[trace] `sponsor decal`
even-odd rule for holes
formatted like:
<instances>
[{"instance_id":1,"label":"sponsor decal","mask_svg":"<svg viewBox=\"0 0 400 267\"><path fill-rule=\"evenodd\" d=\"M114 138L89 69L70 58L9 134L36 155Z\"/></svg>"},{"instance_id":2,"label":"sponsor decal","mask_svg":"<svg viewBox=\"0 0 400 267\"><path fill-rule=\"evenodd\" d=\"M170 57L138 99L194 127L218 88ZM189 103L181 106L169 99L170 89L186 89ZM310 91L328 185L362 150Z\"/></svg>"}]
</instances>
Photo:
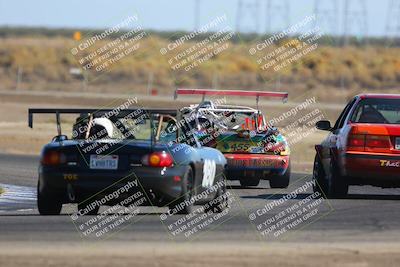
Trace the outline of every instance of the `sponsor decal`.
<instances>
[{"instance_id":1,"label":"sponsor decal","mask_svg":"<svg viewBox=\"0 0 400 267\"><path fill-rule=\"evenodd\" d=\"M394 161L384 160L380 160L380 166L383 167L394 167L399 168L400 166L400 161Z\"/></svg>"},{"instance_id":2,"label":"sponsor decal","mask_svg":"<svg viewBox=\"0 0 400 267\"><path fill-rule=\"evenodd\" d=\"M228 165L238 167L276 167L276 161L271 159L228 159Z\"/></svg>"},{"instance_id":3,"label":"sponsor decal","mask_svg":"<svg viewBox=\"0 0 400 267\"><path fill-rule=\"evenodd\" d=\"M78 179L78 175L76 174L63 174L64 180L71 181L79 180Z\"/></svg>"}]
</instances>

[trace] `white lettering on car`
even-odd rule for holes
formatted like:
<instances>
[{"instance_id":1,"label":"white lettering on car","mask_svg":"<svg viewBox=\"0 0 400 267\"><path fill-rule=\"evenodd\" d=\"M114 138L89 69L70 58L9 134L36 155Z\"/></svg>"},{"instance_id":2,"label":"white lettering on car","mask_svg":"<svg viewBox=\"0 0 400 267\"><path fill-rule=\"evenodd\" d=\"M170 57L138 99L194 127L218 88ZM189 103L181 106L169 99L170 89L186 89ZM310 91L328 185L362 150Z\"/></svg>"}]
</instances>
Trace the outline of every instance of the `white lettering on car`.
<instances>
[{"instance_id":1,"label":"white lettering on car","mask_svg":"<svg viewBox=\"0 0 400 267\"><path fill-rule=\"evenodd\" d=\"M202 186L206 188L208 188L212 186L214 182L216 170L216 164L214 160L211 160L207 159L204 161L203 170L203 175Z\"/></svg>"}]
</instances>

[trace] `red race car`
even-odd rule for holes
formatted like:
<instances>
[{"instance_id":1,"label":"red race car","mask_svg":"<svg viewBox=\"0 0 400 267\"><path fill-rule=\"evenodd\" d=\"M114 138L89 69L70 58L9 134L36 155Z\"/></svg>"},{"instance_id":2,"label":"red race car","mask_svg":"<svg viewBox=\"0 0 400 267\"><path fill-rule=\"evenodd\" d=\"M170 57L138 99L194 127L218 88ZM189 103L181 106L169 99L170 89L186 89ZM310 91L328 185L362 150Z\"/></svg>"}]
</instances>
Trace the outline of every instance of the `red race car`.
<instances>
[{"instance_id":1,"label":"red race car","mask_svg":"<svg viewBox=\"0 0 400 267\"><path fill-rule=\"evenodd\" d=\"M329 135L320 145L316 145L316 154L314 164L313 179L317 182L313 190L325 193L327 197L345 197L348 192L349 185L372 185L384 188L393 187L400 187L400 95L388 94L363 94L355 97L348 103L333 126L327 121L319 121L316 125L317 129L329 131Z\"/></svg>"}]
</instances>

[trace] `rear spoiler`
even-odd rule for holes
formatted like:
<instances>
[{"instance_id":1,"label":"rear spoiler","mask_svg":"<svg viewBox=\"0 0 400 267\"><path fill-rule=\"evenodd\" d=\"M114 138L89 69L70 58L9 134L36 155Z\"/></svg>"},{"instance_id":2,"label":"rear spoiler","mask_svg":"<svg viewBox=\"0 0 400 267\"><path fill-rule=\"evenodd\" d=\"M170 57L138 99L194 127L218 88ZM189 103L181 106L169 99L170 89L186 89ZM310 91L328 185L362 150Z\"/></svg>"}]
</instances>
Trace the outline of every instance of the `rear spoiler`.
<instances>
[{"instance_id":1,"label":"rear spoiler","mask_svg":"<svg viewBox=\"0 0 400 267\"><path fill-rule=\"evenodd\" d=\"M107 114L111 114L112 117L122 118L138 110L142 110L148 113L152 114L164 114L173 116L177 116L178 111L173 109L143 109L139 108L133 109L86 109L74 108L70 109L62 108L59 109L55 108L51 108L47 109L28 109L28 126L33 129L33 114L55 114L56 116L57 129L58 135L61 135L61 123L60 114L87 114L88 116L93 115L96 117L101 117Z\"/></svg>"},{"instance_id":2,"label":"rear spoiler","mask_svg":"<svg viewBox=\"0 0 400 267\"><path fill-rule=\"evenodd\" d=\"M203 102L206 95L216 95L239 96L247 96L256 97L257 106L258 106L259 98L262 97L278 98L282 99L282 103L286 103L288 99L288 92L279 92L257 91L235 90L225 90L205 89L175 89L174 99L178 99L178 95L202 95L203 97Z\"/></svg>"}]
</instances>

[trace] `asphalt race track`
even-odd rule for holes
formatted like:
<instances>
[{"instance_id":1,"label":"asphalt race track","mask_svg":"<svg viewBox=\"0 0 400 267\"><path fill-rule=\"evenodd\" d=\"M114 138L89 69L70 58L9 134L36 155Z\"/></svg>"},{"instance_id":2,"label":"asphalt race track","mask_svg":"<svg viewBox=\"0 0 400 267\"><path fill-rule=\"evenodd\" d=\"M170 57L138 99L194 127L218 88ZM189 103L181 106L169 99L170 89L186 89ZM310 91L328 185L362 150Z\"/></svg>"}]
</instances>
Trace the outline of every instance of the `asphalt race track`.
<instances>
[{"instance_id":1,"label":"asphalt race track","mask_svg":"<svg viewBox=\"0 0 400 267\"><path fill-rule=\"evenodd\" d=\"M106 241L174 241L183 242L190 241L261 241L300 242L328 242L332 241L355 242L394 242L400 240L400 189L384 189L366 186L362 187L351 187L349 199L344 199L318 200L312 200L303 205L310 204L315 212L309 219L305 217L289 231L276 235L263 236L258 227L269 218L282 218L282 211L289 209L294 214L296 205L301 205L313 192L308 188L306 192L299 192L280 206L276 206L253 220L249 219L252 214L262 213L262 208L296 190L310 181L310 174L293 173L291 180L291 186L284 190L270 189L268 183L264 181L256 188L240 188L236 182L229 183L229 190L230 196L233 200L227 214L218 219L214 218L214 222L209 225L201 225L196 233L185 231L173 234L174 226L182 225L183 215L175 215L162 220L162 216L167 209L149 207L141 208L139 213L107 234ZM78 224L70 218L75 209L74 205L64 205L62 216L40 216L36 208L35 186L38 157L29 156L0 155L0 186L7 190L0 198L0 241L23 241L32 240L45 242L58 241L105 240L97 237L87 237L77 228ZM86 221L94 216L83 216ZM192 220L202 215L198 214ZM272 226L271 220L268 225ZM191 225L196 226L194 221Z\"/></svg>"}]
</instances>

